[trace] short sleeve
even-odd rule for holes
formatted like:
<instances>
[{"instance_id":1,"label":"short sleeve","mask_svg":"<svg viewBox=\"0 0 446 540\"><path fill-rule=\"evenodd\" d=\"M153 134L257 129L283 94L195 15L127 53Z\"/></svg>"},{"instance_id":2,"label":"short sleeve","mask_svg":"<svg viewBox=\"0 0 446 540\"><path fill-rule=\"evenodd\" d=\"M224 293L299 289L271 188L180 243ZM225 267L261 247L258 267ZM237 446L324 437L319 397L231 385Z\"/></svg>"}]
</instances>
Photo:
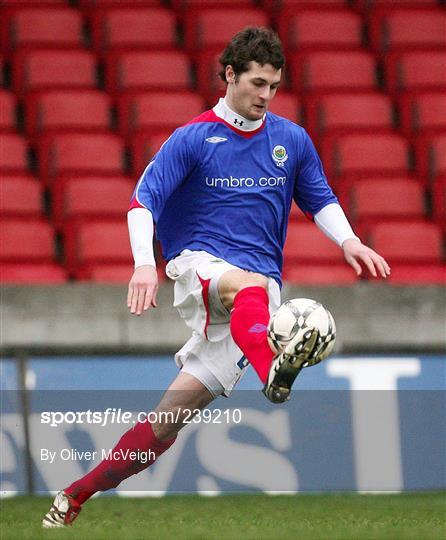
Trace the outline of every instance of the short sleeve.
<instances>
[{"instance_id":1,"label":"short sleeve","mask_svg":"<svg viewBox=\"0 0 446 540\"><path fill-rule=\"evenodd\" d=\"M302 130L302 138L300 142L300 157L293 197L299 207L307 216L311 218L319 211L327 205L331 203L339 203L327 181L321 161L311 140L305 130Z\"/></svg>"},{"instance_id":2,"label":"short sleeve","mask_svg":"<svg viewBox=\"0 0 446 540\"><path fill-rule=\"evenodd\" d=\"M144 207L150 210L156 223L168 198L184 181L190 175L196 164L196 154L193 134L186 126L176 130L165 142L144 171L137 184L132 197L130 208L137 207Z\"/></svg>"}]
</instances>

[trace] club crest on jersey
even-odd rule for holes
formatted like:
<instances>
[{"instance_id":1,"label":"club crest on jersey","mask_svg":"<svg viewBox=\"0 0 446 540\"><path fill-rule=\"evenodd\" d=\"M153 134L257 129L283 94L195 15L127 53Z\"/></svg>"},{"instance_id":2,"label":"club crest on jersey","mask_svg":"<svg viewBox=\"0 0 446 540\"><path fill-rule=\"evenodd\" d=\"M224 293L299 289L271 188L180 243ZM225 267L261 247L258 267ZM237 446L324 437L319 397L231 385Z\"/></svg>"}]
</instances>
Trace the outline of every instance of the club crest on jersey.
<instances>
[{"instance_id":1,"label":"club crest on jersey","mask_svg":"<svg viewBox=\"0 0 446 540\"><path fill-rule=\"evenodd\" d=\"M218 143L227 141L227 138L215 136L207 138L206 137L206 141L212 144L216 144Z\"/></svg>"},{"instance_id":2,"label":"club crest on jersey","mask_svg":"<svg viewBox=\"0 0 446 540\"><path fill-rule=\"evenodd\" d=\"M282 167L285 165L284 164L288 158L288 155L286 150L284 146L282 145L277 145L273 148L272 155L273 159L275 162L277 166Z\"/></svg>"}]
</instances>

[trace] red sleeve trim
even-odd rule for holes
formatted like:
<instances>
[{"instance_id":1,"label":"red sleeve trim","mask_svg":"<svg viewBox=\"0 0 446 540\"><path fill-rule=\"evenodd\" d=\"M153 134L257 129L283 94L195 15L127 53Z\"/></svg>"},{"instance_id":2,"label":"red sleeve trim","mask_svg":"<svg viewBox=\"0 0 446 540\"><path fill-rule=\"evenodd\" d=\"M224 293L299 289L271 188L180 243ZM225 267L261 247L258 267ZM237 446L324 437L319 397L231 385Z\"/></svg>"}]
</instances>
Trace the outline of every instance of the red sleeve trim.
<instances>
[{"instance_id":1,"label":"red sleeve trim","mask_svg":"<svg viewBox=\"0 0 446 540\"><path fill-rule=\"evenodd\" d=\"M138 202L136 198L137 197L133 197L130 203L128 210L129 211L135 208L146 208Z\"/></svg>"}]
</instances>

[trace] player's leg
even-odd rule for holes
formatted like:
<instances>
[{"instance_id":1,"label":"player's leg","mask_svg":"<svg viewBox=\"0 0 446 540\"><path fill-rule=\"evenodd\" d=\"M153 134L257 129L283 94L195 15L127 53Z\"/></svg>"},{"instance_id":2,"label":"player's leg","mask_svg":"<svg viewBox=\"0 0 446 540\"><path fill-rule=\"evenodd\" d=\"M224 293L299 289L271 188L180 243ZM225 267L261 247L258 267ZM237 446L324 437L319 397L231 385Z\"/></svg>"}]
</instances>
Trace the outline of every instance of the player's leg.
<instances>
[{"instance_id":1,"label":"player's leg","mask_svg":"<svg viewBox=\"0 0 446 540\"><path fill-rule=\"evenodd\" d=\"M174 443L178 432L184 425L185 416L191 417L189 411L200 410L212 402L215 396L202 382L189 373L180 372L163 396L159 404L155 409L157 421L152 423L148 421L141 421L123 435L111 453L111 457L102 461L97 467L62 491L58 493L50 510L45 516L42 523L45 528L62 527L72 523L81 510L81 505L98 491L105 491L116 487L125 479L140 472L148 467ZM150 459L135 460L134 455L154 456ZM161 412L170 414L159 414Z\"/></svg>"},{"instance_id":2,"label":"player's leg","mask_svg":"<svg viewBox=\"0 0 446 540\"><path fill-rule=\"evenodd\" d=\"M318 330L309 328L303 335L296 335L283 351L274 350L270 347L267 336L267 328L270 316L269 309L270 298L268 292L268 279L261 275L241 270L229 270L220 277L218 288L221 301L227 310L231 312L230 326L233 339L244 353L264 384L264 392L267 398L274 402L280 403L288 399L292 384L316 346L318 338Z\"/></svg>"},{"instance_id":3,"label":"player's leg","mask_svg":"<svg viewBox=\"0 0 446 540\"><path fill-rule=\"evenodd\" d=\"M256 371L263 383L267 380L270 368L275 352L270 348L267 338L267 327L270 316L269 307L268 278L256 273L240 270L229 270L220 277L218 284L218 290L222 303L230 313L230 327L232 337Z\"/></svg>"}]
</instances>

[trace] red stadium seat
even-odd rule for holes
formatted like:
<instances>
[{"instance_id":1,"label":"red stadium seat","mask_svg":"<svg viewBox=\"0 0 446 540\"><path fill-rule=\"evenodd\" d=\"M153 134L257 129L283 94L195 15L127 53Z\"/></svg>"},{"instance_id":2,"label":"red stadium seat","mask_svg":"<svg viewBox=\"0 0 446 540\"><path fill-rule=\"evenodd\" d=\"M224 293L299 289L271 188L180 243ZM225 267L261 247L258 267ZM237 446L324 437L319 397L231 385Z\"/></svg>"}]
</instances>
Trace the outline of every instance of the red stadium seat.
<instances>
[{"instance_id":1,"label":"red stadium seat","mask_svg":"<svg viewBox=\"0 0 446 540\"><path fill-rule=\"evenodd\" d=\"M54 7L48 8L36 6L14 11L7 22L8 38L4 44L4 46L13 50L26 47L30 48L49 47L59 48L63 47L78 48L83 46L83 20L82 16L78 11L65 7Z\"/></svg>"},{"instance_id":2,"label":"red stadium seat","mask_svg":"<svg viewBox=\"0 0 446 540\"><path fill-rule=\"evenodd\" d=\"M296 123L301 124L303 120L302 115L302 110L300 102L297 96L293 94L283 92L279 90L279 91L274 98L270 103L268 109L272 112L278 115L286 118Z\"/></svg>"},{"instance_id":3,"label":"red stadium seat","mask_svg":"<svg viewBox=\"0 0 446 540\"><path fill-rule=\"evenodd\" d=\"M391 130L393 126L393 113L391 101L388 96L377 93L365 93L345 94L331 94L307 99L306 116L306 127L312 135L319 137L327 133L342 132L350 133L358 130L378 132Z\"/></svg>"},{"instance_id":4,"label":"red stadium seat","mask_svg":"<svg viewBox=\"0 0 446 540\"><path fill-rule=\"evenodd\" d=\"M0 172L2 175L8 173L14 173L21 174L26 172L28 168L28 146L26 140L19 135L11 133L12 134L3 134L0 149Z\"/></svg>"},{"instance_id":5,"label":"red stadium seat","mask_svg":"<svg viewBox=\"0 0 446 540\"><path fill-rule=\"evenodd\" d=\"M148 51L124 53L116 57L112 55L108 56L106 67L106 86L110 92L127 92L139 90L184 90L191 87L191 73L189 60L186 54L178 51Z\"/></svg>"},{"instance_id":6,"label":"red stadium seat","mask_svg":"<svg viewBox=\"0 0 446 540\"><path fill-rule=\"evenodd\" d=\"M392 265L390 276L388 278L388 282L393 285L406 285L410 284L431 285L442 285L446 284L446 265L442 264L434 264L430 263L425 265L404 265L398 264Z\"/></svg>"},{"instance_id":7,"label":"red stadium seat","mask_svg":"<svg viewBox=\"0 0 446 540\"><path fill-rule=\"evenodd\" d=\"M439 130L446 131L446 91L435 93L431 92L418 95L405 95L400 98L399 102L402 130L408 136L414 136L420 133L424 133Z\"/></svg>"},{"instance_id":8,"label":"red stadium seat","mask_svg":"<svg viewBox=\"0 0 446 540\"><path fill-rule=\"evenodd\" d=\"M334 136L326 138L322 144L322 160L329 176L363 175L362 176L373 174L390 175L407 174L409 163L409 145L403 137L395 134L354 134L352 135Z\"/></svg>"},{"instance_id":9,"label":"red stadium seat","mask_svg":"<svg viewBox=\"0 0 446 540\"><path fill-rule=\"evenodd\" d=\"M350 92L359 91L374 90L376 86L375 59L370 53L359 51L338 51L334 52L315 52L306 54L296 53L289 56L288 70L291 78L292 88L297 92L325 92L346 91Z\"/></svg>"},{"instance_id":10,"label":"red stadium seat","mask_svg":"<svg viewBox=\"0 0 446 540\"><path fill-rule=\"evenodd\" d=\"M128 264L130 270L133 264L126 220L125 215L123 218L118 220L91 220L84 222L72 223L65 228L65 244L66 260L68 269L80 277L85 274L86 269L90 265L101 263Z\"/></svg>"},{"instance_id":11,"label":"red stadium seat","mask_svg":"<svg viewBox=\"0 0 446 540\"><path fill-rule=\"evenodd\" d=\"M292 6L288 8L285 6L277 18L278 32L286 51L309 49L313 50L324 49L335 50L345 48L359 48L362 43L362 22L360 16L348 10L303 10Z\"/></svg>"},{"instance_id":12,"label":"red stadium seat","mask_svg":"<svg viewBox=\"0 0 446 540\"><path fill-rule=\"evenodd\" d=\"M436 222L446 226L446 176L437 179L434 184L432 190L432 196L433 216Z\"/></svg>"},{"instance_id":13,"label":"red stadium seat","mask_svg":"<svg viewBox=\"0 0 446 540\"><path fill-rule=\"evenodd\" d=\"M155 7L159 7L165 2L162 0L78 0L77 4L83 9L102 8L134 7L137 6L150 8Z\"/></svg>"},{"instance_id":14,"label":"red stadium seat","mask_svg":"<svg viewBox=\"0 0 446 540\"><path fill-rule=\"evenodd\" d=\"M190 121L193 117L197 116L205 110L205 104L202 99L197 94L190 92L161 93L151 92L122 98L118 104L118 109L120 129L124 133L131 133L139 130L153 133L163 131L172 131L176 128Z\"/></svg>"},{"instance_id":15,"label":"red stadium seat","mask_svg":"<svg viewBox=\"0 0 446 540\"><path fill-rule=\"evenodd\" d=\"M200 93L212 104L217 96L225 96L226 84L222 81L218 75L222 68L219 59L222 51L220 50L211 49L212 50L203 51L194 55L194 63L197 82L197 87Z\"/></svg>"},{"instance_id":16,"label":"red stadium seat","mask_svg":"<svg viewBox=\"0 0 446 540\"><path fill-rule=\"evenodd\" d=\"M60 90L58 91L49 91L44 93L32 94L25 99L26 121L26 131L31 135L47 134L54 131L103 131L111 128L111 98L106 94L97 90Z\"/></svg>"},{"instance_id":17,"label":"red stadium seat","mask_svg":"<svg viewBox=\"0 0 446 540\"><path fill-rule=\"evenodd\" d=\"M438 6L438 0L356 0L355 5L358 9L366 11L367 10L372 10L376 8L384 8L388 9L397 8L399 9L403 7L407 8L422 7L433 7Z\"/></svg>"},{"instance_id":18,"label":"red stadium seat","mask_svg":"<svg viewBox=\"0 0 446 540\"><path fill-rule=\"evenodd\" d=\"M191 10L203 8L204 3L205 5L206 9L211 8L220 8L224 7L233 8L252 8L255 3L257 3L252 0L206 0L206 2L203 2L203 0L170 0L169 4L177 11L187 10Z\"/></svg>"},{"instance_id":19,"label":"red stadium seat","mask_svg":"<svg viewBox=\"0 0 446 540\"><path fill-rule=\"evenodd\" d=\"M399 92L421 90L443 91L446 90L446 51L431 50L433 51L420 51L401 53L393 53L388 55L385 59L385 68L387 84L388 89L392 92Z\"/></svg>"},{"instance_id":20,"label":"red stadium seat","mask_svg":"<svg viewBox=\"0 0 446 540\"><path fill-rule=\"evenodd\" d=\"M99 284L116 284L127 285L133 273L133 264L97 264L89 265L80 272L78 272L78 276L83 280L87 280ZM163 264L158 264L157 268L158 282L161 283L167 280Z\"/></svg>"},{"instance_id":21,"label":"red stadium seat","mask_svg":"<svg viewBox=\"0 0 446 540\"><path fill-rule=\"evenodd\" d=\"M53 50L38 50L21 53L15 53L13 60L13 85L16 93L21 94L30 91L66 88L71 90L92 88L96 87L96 59L92 53L80 50L59 51Z\"/></svg>"},{"instance_id":22,"label":"red stadium seat","mask_svg":"<svg viewBox=\"0 0 446 540\"><path fill-rule=\"evenodd\" d=\"M53 285L61 284L66 282L68 278L67 273L64 268L58 265L49 263L31 263L21 262L20 264L14 263L3 263L0 267L0 282L4 284L23 285L34 285L38 284Z\"/></svg>"},{"instance_id":23,"label":"red stadium seat","mask_svg":"<svg viewBox=\"0 0 446 540\"><path fill-rule=\"evenodd\" d=\"M422 219L425 215L425 195L423 185L416 181L398 180L393 178L387 179L374 178L376 179L363 179L352 184L348 194L348 217L361 222L382 219Z\"/></svg>"},{"instance_id":24,"label":"red stadium seat","mask_svg":"<svg viewBox=\"0 0 446 540\"><path fill-rule=\"evenodd\" d=\"M41 178L46 182L50 182L62 174L76 174L80 175L95 174L115 175L123 173L124 165L124 146L120 137L111 133L97 134L90 134L70 133L44 137L38 146Z\"/></svg>"},{"instance_id":25,"label":"red stadium seat","mask_svg":"<svg viewBox=\"0 0 446 540\"><path fill-rule=\"evenodd\" d=\"M3 220L0 224L0 260L4 262L52 262L54 258L54 232L48 221L25 218L23 219L13 219Z\"/></svg>"},{"instance_id":26,"label":"red stadium seat","mask_svg":"<svg viewBox=\"0 0 446 540\"><path fill-rule=\"evenodd\" d=\"M328 286L339 285L349 285L357 282L358 278L352 268L345 264L327 264L323 265L307 264L289 264L285 263L282 276L284 281L300 285L324 285Z\"/></svg>"},{"instance_id":27,"label":"red stadium seat","mask_svg":"<svg viewBox=\"0 0 446 540\"><path fill-rule=\"evenodd\" d=\"M392 50L412 50L416 48L429 48L434 49L446 47L446 13L440 9L423 10L415 9L388 9L374 12L370 20L370 35L372 47L379 52L386 52Z\"/></svg>"},{"instance_id":28,"label":"red stadium seat","mask_svg":"<svg viewBox=\"0 0 446 540\"><path fill-rule=\"evenodd\" d=\"M92 20L92 31L93 45L96 51L100 53L115 51L119 51L154 48L167 48L176 46L176 22L174 14L167 9L149 8L138 8L132 9L127 8L121 9L98 10Z\"/></svg>"},{"instance_id":29,"label":"red stadium seat","mask_svg":"<svg viewBox=\"0 0 446 540\"><path fill-rule=\"evenodd\" d=\"M3 176L0 180L0 214L3 216L14 217L41 217L43 210L43 192L42 185L33 177L22 175L24 176Z\"/></svg>"},{"instance_id":30,"label":"red stadium seat","mask_svg":"<svg viewBox=\"0 0 446 540\"><path fill-rule=\"evenodd\" d=\"M185 46L188 51L199 51L211 47L219 47L223 48L232 37L237 32L248 26L269 26L269 20L266 14L260 10L252 9L229 9L211 9L186 12L183 19L184 25L184 34Z\"/></svg>"},{"instance_id":31,"label":"red stadium seat","mask_svg":"<svg viewBox=\"0 0 446 540\"><path fill-rule=\"evenodd\" d=\"M53 218L56 225L60 226L67 220L86 217L106 218L111 217L124 217L128 208L134 184L129 178L121 176L111 177L103 177L95 176L79 177L61 177L53 184Z\"/></svg>"},{"instance_id":32,"label":"red stadium seat","mask_svg":"<svg viewBox=\"0 0 446 540\"><path fill-rule=\"evenodd\" d=\"M430 181L432 181L439 176L446 175L446 133L435 135L422 136L417 139L415 148L416 154L416 164L418 175L425 177Z\"/></svg>"},{"instance_id":33,"label":"red stadium seat","mask_svg":"<svg viewBox=\"0 0 446 540\"><path fill-rule=\"evenodd\" d=\"M286 242L284 249L284 259L286 264L291 264L294 262L310 262L314 264L321 263L339 263L343 261L343 252L334 242L326 237L318 228L315 224L308 222L304 223L292 222L289 223Z\"/></svg>"},{"instance_id":34,"label":"red stadium seat","mask_svg":"<svg viewBox=\"0 0 446 540\"><path fill-rule=\"evenodd\" d=\"M13 93L5 90L0 90L0 131L3 132L15 131L17 128L16 108L17 106L16 99Z\"/></svg>"},{"instance_id":35,"label":"red stadium seat","mask_svg":"<svg viewBox=\"0 0 446 540\"><path fill-rule=\"evenodd\" d=\"M170 130L156 134L152 134L144 132L138 133L131 137L129 146L130 146L132 166L132 171L135 176L141 175L143 171L157 151L159 150L161 146L171 134Z\"/></svg>"},{"instance_id":36,"label":"red stadium seat","mask_svg":"<svg viewBox=\"0 0 446 540\"><path fill-rule=\"evenodd\" d=\"M389 261L390 265L398 263L440 263L442 256L442 238L441 229L439 225L433 223L423 222L406 222L382 222L375 225L370 229L369 238L369 245Z\"/></svg>"},{"instance_id":37,"label":"red stadium seat","mask_svg":"<svg viewBox=\"0 0 446 540\"><path fill-rule=\"evenodd\" d=\"M56 7L66 6L67 4L66 0L1 0L1 7L8 8L23 8L24 6L33 7L51 7L58 6Z\"/></svg>"}]
</instances>

